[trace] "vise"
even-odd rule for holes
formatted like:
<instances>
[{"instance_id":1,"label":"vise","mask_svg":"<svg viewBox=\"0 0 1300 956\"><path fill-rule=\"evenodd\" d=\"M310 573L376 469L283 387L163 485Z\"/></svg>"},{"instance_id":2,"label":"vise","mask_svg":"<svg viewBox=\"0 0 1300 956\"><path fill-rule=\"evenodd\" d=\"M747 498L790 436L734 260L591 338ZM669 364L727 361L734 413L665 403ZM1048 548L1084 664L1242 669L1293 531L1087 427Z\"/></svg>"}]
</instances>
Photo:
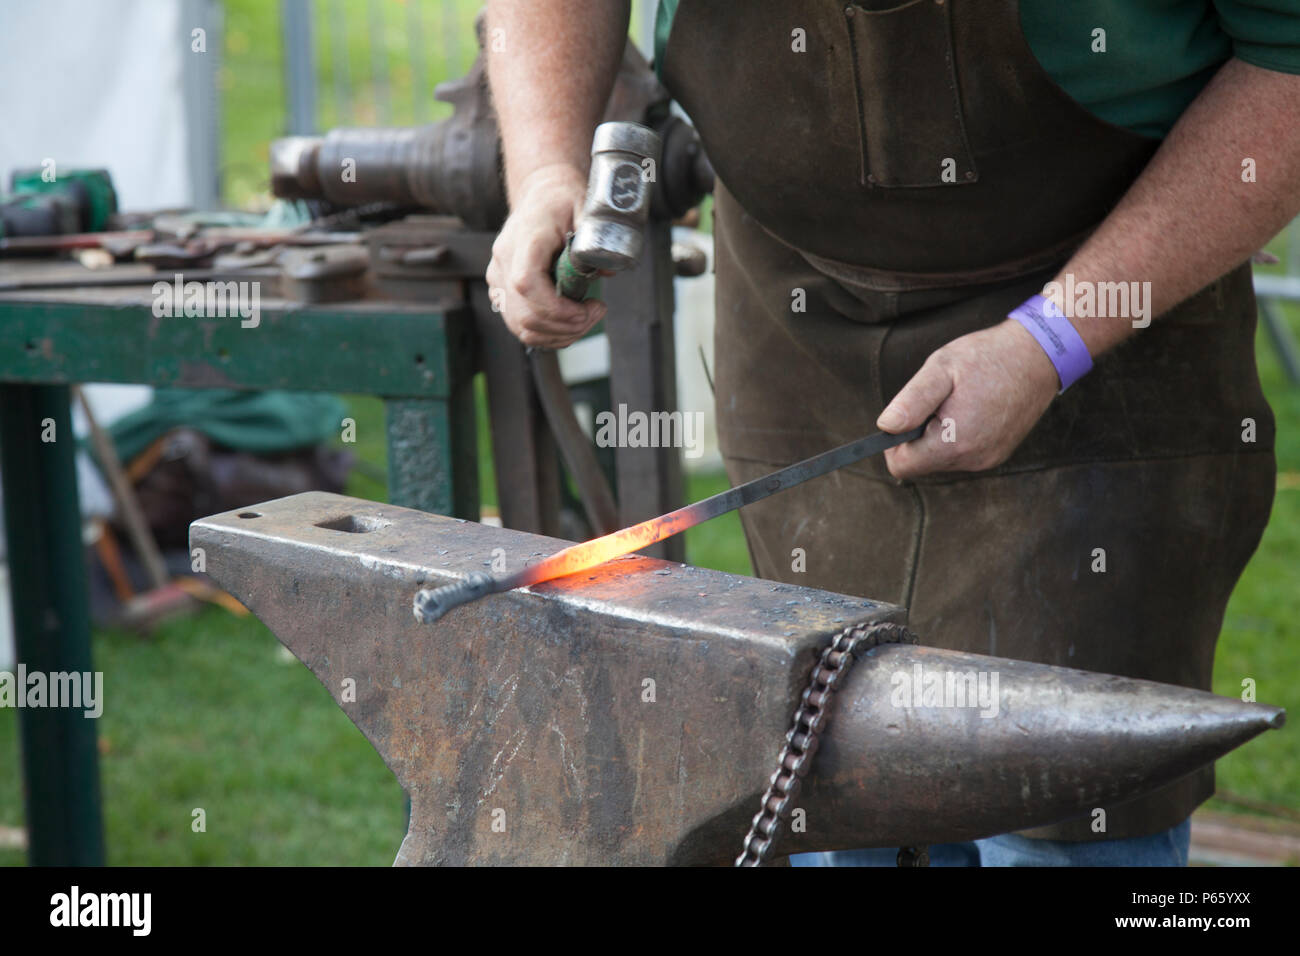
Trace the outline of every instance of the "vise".
<instances>
[{"instance_id":1,"label":"vise","mask_svg":"<svg viewBox=\"0 0 1300 956\"><path fill-rule=\"evenodd\" d=\"M210 574L249 608L308 666L383 757L411 798L411 818L396 864L727 864L736 857L810 674L828 640L849 625L902 621L904 609L878 602L638 557L621 558L580 574L466 604L432 626L418 624L410 610L418 588L449 584L477 571L509 572L558 550L568 542L326 493L306 493L199 520L191 526L191 547L203 549ZM782 836L778 853L947 842L1036 826L1112 807L1186 774L1283 721L1283 710L1168 685L894 642L866 650L836 691L836 710L797 802L801 824Z\"/></svg>"}]
</instances>

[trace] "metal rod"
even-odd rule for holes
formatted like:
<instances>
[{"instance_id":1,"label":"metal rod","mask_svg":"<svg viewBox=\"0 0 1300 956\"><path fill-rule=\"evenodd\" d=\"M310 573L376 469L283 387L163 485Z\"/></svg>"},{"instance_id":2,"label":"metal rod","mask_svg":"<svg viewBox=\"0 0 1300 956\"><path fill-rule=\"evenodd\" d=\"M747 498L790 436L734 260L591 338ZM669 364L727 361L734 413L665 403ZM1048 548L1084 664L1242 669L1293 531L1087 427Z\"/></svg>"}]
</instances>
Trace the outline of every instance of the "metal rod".
<instances>
[{"instance_id":1,"label":"metal rod","mask_svg":"<svg viewBox=\"0 0 1300 956\"><path fill-rule=\"evenodd\" d=\"M590 441L576 419L567 385L564 381L556 352L543 349L529 349L529 357L538 396L568 472L577 485L584 512L593 532L601 535L611 533L619 526L617 503Z\"/></svg>"},{"instance_id":2,"label":"metal rod","mask_svg":"<svg viewBox=\"0 0 1300 956\"><path fill-rule=\"evenodd\" d=\"M617 557L634 552L716 517L921 436L926 428L924 424L907 432L894 434L880 432L828 451L663 515L562 550L513 574L498 578L484 572L476 572L453 584L434 589L421 589L414 597L414 614L423 623L435 621L452 608L487 595L539 583L582 571Z\"/></svg>"},{"instance_id":3,"label":"metal rod","mask_svg":"<svg viewBox=\"0 0 1300 956\"><path fill-rule=\"evenodd\" d=\"M72 386L73 395L80 405L86 418L91 444L94 449L103 473L108 482L122 520L133 548L143 564L151 589L160 589L166 586L170 579L164 559L141 507L132 483L125 473L112 438L100 425L83 390L78 386Z\"/></svg>"}]
</instances>

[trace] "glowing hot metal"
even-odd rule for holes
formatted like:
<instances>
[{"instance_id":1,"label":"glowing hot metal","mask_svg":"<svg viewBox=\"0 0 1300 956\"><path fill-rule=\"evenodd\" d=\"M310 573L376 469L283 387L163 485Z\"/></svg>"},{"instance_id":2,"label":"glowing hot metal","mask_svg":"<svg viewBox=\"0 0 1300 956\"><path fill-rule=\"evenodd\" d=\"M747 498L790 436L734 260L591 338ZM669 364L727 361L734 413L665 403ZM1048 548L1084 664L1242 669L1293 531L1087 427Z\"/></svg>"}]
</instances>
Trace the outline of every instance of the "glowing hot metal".
<instances>
[{"instance_id":1,"label":"glowing hot metal","mask_svg":"<svg viewBox=\"0 0 1300 956\"><path fill-rule=\"evenodd\" d=\"M877 433L831 450L666 514L562 550L513 574L498 578L484 572L474 572L453 585L418 591L414 599L414 614L421 623L435 621L452 608L483 596L543 582L583 571L617 557L634 552L723 514L919 437L925 429L924 425L900 434Z\"/></svg>"}]
</instances>

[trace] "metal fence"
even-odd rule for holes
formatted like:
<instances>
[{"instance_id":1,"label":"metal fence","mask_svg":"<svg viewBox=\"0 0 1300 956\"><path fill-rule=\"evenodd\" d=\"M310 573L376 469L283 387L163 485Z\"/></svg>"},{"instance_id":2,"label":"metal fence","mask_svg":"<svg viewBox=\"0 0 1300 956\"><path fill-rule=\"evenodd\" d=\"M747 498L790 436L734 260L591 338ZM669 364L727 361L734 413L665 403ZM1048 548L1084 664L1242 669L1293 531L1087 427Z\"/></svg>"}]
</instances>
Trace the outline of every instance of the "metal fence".
<instances>
[{"instance_id":1,"label":"metal fence","mask_svg":"<svg viewBox=\"0 0 1300 956\"><path fill-rule=\"evenodd\" d=\"M442 116L444 108L432 98L432 89L441 82L464 74L478 53L473 24L483 0L280 0L289 132L308 133L339 125L378 125L427 123ZM650 51L657 0L633 0L632 34L646 52Z\"/></svg>"}]
</instances>

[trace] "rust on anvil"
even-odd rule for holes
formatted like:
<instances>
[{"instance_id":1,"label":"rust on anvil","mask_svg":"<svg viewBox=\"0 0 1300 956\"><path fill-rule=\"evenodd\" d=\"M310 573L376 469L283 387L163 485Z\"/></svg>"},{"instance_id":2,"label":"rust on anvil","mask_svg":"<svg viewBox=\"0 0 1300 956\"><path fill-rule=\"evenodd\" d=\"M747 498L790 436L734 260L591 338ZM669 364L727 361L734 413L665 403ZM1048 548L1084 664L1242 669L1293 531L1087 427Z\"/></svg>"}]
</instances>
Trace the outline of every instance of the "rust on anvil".
<instances>
[{"instance_id":1,"label":"rust on anvil","mask_svg":"<svg viewBox=\"0 0 1300 956\"><path fill-rule=\"evenodd\" d=\"M877 602L636 557L619 559L582 574L476 601L432 626L417 623L410 611L413 590L452 582L476 570L511 571L569 543L325 493L307 493L204 519L191 525L191 547L204 548L208 571L252 611L313 671L384 758L412 799L411 819L398 864L730 864L765 787L815 658L831 637L849 624L902 619L902 609ZM886 644L863 655L837 693L834 717L798 805L805 827L783 836L779 852L943 842L1038 826L1115 804L1175 779L1282 721L1281 710L1166 685L926 648ZM938 706L903 687L930 674L970 677L970 705Z\"/></svg>"}]
</instances>

